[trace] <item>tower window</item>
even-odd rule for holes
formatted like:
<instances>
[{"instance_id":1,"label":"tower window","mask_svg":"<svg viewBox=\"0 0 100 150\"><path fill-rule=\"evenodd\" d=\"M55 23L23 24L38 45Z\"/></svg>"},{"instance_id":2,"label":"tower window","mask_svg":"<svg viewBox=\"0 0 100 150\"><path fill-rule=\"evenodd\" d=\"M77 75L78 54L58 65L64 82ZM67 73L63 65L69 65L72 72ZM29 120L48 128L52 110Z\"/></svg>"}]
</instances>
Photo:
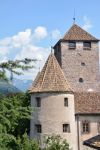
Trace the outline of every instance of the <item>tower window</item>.
<instances>
[{"instance_id":1,"label":"tower window","mask_svg":"<svg viewBox=\"0 0 100 150\"><path fill-rule=\"evenodd\" d=\"M86 50L90 50L91 48L91 42L83 42L83 49Z\"/></svg>"},{"instance_id":2,"label":"tower window","mask_svg":"<svg viewBox=\"0 0 100 150\"><path fill-rule=\"evenodd\" d=\"M84 82L83 78L79 78L79 82L82 83Z\"/></svg>"},{"instance_id":3,"label":"tower window","mask_svg":"<svg viewBox=\"0 0 100 150\"><path fill-rule=\"evenodd\" d=\"M70 41L69 44L69 49L75 49L76 47L76 42L72 41Z\"/></svg>"},{"instance_id":4,"label":"tower window","mask_svg":"<svg viewBox=\"0 0 100 150\"><path fill-rule=\"evenodd\" d=\"M81 62L81 66L85 66L85 63L83 62Z\"/></svg>"},{"instance_id":5,"label":"tower window","mask_svg":"<svg viewBox=\"0 0 100 150\"><path fill-rule=\"evenodd\" d=\"M82 124L82 133L89 133L90 131L90 123L87 121L83 121Z\"/></svg>"},{"instance_id":6,"label":"tower window","mask_svg":"<svg viewBox=\"0 0 100 150\"><path fill-rule=\"evenodd\" d=\"M67 107L68 107L68 98L64 98L64 106Z\"/></svg>"},{"instance_id":7,"label":"tower window","mask_svg":"<svg viewBox=\"0 0 100 150\"><path fill-rule=\"evenodd\" d=\"M35 125L36 131L37 133L41 133L42 131L42 129L41 124L37 124Z\"/></svg>"},{"instance_id":8,"label":"tower window","mask_svg":"<svg viewBox=\"0 0 100 150\"><path fill-rule=\"evenodd\" d=\"M36 107L41 107L41 98L40 97L36 97Z\"/></svg>"},{"instance_id":9,"label":"tower window","mask_svg":"<svg viewBox=\"0 0 100 150\"><path fill-rule=\"evenodd\" d=\"M70 132L70 124L63 124L63 132L71 133Z\"/></svg>"}]
</instances>

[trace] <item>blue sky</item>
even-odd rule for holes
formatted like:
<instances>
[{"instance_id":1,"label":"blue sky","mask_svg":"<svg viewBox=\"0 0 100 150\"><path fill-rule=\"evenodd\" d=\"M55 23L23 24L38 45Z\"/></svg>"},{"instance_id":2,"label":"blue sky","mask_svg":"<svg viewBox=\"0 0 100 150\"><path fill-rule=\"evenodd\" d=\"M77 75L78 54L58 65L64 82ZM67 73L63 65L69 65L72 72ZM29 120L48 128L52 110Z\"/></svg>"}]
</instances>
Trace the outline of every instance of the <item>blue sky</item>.
<instances>
[{"instance_id":1,"label":"blue sky","mask_svg":"<svg viewBox=\"0 0 100 150\"><path fill-rule=\"evenodd\" d=\"M75 8L76 23L92 34L98 38L100 38L100 0L0 0L0 55L0 61L5 61L9 59L21 59L25 57L33 58L37 58L42 61L38 61L36 65L36 69L32 70L25 74L22 78L27 78L29 79L34 78L39 69L39 66L42 67L46 59L50 52L50 46L55 44L59 38L61 38L64 34L71 26L73 24L73 20L74 10Z\"/></svg>"}]
</instances>

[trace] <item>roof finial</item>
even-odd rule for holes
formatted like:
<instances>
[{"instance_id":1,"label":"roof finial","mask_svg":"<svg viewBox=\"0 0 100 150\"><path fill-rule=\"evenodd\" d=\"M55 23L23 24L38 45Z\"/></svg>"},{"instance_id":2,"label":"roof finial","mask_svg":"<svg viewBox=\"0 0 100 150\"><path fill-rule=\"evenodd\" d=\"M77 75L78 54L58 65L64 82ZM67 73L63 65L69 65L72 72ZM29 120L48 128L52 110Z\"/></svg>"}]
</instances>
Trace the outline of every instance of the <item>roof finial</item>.
<instances>
[{"instance_id":1,"label":"roof finial","mask_svg":"<svg viewBox=\"0 0 100 150\"><path fill-rule=\"evenodd\" d=\"M75 14L75 10L74 8L74 13L73 20L73 24L75 24L76 19Z\"/></svg>"}]
</instances>

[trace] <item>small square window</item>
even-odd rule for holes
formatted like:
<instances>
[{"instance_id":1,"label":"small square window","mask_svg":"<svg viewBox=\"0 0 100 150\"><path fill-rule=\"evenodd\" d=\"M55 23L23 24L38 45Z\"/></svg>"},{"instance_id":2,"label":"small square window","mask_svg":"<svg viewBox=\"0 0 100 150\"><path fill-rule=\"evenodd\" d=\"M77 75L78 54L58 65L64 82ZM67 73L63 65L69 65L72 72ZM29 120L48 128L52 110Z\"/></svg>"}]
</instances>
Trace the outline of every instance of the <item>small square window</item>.
<instances>
[{"instance_id":1,"label":"small square window","mask_svg":"<svg viewBox=\"0 0 100 150\"><path fill-rule=\"evenodd\" d=\"M64 98L64 106L68 107L68 98Z\"/></svg>"},{"instance_id":2,"label":"small square window","mask_svg":"<svg viewBox=\"0 0 100 150\"><path fill-rule=\"evenodd\" d=\"M40 124L36 124L35 126L36 130L37 133L41 133L42 132L42 128Z\"/></svg>"},{"instance_id":3,"label":"small square window","mask_svg":"<svg viewBox=\"0 0 100 150\"><path fill-rule=\"evenodd\" d=\"M72 41L70 41L69 44L69 49L75 49L76 47L76 42Z\"/></svg>"},{"instance_id":4,"label":"small square window","mask_svg":"<svg viewBox=\"0 0 100 150\"><path fill-rule=\"evenodd\" d=\"M83 62L81 62L81 66L85 66L85 63Z\"/></svg>"},{"instance_id":5,"label":"small square window","mask_svg":"<svg viewBox=\"0 0 100 150\"><path fill-rule=\"evenodd\" d=\"M83 42L83 49L86 50L90 50L91 48L91 42Z\"/></svg>"},{"instance_id":6,"label":"small square window","mask_svg":"<svg viewBox=\"0 0 100 150\"><path fill-rule=\"evenodd\" d=\"M79 78L79 82L82 83L84 82L83 78Z\"/></svg>"},{"instance_id":7,"label":"small square window","mask_svg":"<svg viewBox=\"0 0 100 150\"><path fill-rule=\"evenodd\" d=\"M63 132L71 133L70 132L70 124L63 124Z\"/></svg>"},{"instance_id":8,"label":"small square window","mask_svg":"<svg viewBox=\"0 0 100 150\"><path fill-rule=\"evenodd\" d=\"M82 124L82 133L89 133L90 131L90 123L87 121L83 121Z\"/></svg>"},{"instance_id":9,"label":"small square window","mask_svg":"<svg viewBox=\"0 0 100 150\"><path fill-rule=\"evenodd\" d=\"M36 107L41 107L41 98L40 97L36 97Z\"/></svg>"}]
</instances>

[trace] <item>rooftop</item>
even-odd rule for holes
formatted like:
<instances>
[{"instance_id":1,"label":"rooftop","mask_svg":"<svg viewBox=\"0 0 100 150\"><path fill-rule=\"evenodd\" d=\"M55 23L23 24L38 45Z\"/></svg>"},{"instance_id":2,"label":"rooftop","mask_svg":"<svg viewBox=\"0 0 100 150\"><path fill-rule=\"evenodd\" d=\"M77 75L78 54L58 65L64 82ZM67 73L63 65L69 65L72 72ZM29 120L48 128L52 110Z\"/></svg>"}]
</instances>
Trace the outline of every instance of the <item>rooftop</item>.
<instances>
[{"instance_id":1,"label":"rooftop","mask_svg":"<svg viewBox=\"0 0 100 150\"><path fill-rule=\"evenodd\" d=\"M75 94L74 92L75 98L75 111L77 115L77 113L80 114L100 114L100 93L98 92L76 92Z\"/></svg>"},{"instance_id":2,"label":"rooftop","mask_svg":"<svg viewBox=\"0 0 100 150\"><path fill-rule=\"evenodd\" d=\"M30 90L31 93L38 92L71 92L72 90L63 73L60 66L59 65L54 55L54 54L51 53L48 58L42 70L39 74L37 78L37 80L36 78L34 83L33 81L33 85Z\"/></svg>"},{"instance_id":3,"label":"rooftop","mask_svg":"<svg viewBox=\"0 0 100 150\"><path fill-rule=\"evenodd\" d=\"M84 41L100 41L98 39L93 36L83 29L76 24L71 25L73 26L68 30L68 33L67 31L63 38L63 40L71 40L82 41L86 40Z\"/></svg>"}]
</instances>

